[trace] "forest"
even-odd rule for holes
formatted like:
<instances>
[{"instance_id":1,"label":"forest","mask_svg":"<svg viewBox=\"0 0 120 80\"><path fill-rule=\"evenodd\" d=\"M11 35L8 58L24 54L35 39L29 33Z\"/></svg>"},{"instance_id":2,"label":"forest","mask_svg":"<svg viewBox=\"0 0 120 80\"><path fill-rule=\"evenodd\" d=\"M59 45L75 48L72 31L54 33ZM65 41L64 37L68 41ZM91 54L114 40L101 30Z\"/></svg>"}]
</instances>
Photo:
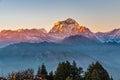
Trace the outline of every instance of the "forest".
<instances>
[{"instance_id":1,"label":"forest","mask_svg":"<svg viewBox=\"0 0 120 80\"><path fill-rule=\"evenodd\" d=\"M66 62L60 62L58 65L56 70L54 71L48 72L44 63L40 66L39 66L36 74L35 75L34 70L29 68L29 69L24 70L16 72L9 73L8 75L4 77L0 77L0 80L113 80L112 76L111 75L110 77L108 73L100 63L101 62L96 61L98 62L91 63L88 67L86 71L85 70L84 72L82 67L78 67L75 61L74 60L71 64L69 61L64 61Z\"/></svg>"}]
</instances>

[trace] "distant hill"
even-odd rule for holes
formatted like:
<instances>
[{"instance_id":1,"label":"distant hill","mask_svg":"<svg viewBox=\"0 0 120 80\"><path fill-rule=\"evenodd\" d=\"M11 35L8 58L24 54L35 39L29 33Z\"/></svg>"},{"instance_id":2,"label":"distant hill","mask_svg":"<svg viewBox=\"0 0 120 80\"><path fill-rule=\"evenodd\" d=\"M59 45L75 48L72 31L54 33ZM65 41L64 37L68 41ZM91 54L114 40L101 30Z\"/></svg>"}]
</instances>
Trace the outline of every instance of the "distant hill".
<instances>
[{"instance_id":1,"label":"distant hill","mask_svg":"<svg viewBox=\"0 0 120 80\"><path fill-rule=\"evenodd\" d=\"M119 59L120 53L119 55L120 46L119 44L103 43L99 43L82 36L73 36L66 38L60 43L47 42L35 43L24 43L12 44L6 47L0 49L0 70L2 70L2 72L7 73L11 71L19 70L24 69L30 67L35 69L36 71L37 66L38 66L43 63L46 63L47 65L48 70L53 70L57 67L55 65L59 63L61 61L70 60L68 61L76 60L76 61L78 64L86 69L88 65L94 61L100 61L103 65L108 71L115 79L119 79L119 76L118 78L120 72L119 65L120 67ZM29 64L29 65L26 64L30 63Z\"/></svg>"}]
</instances>

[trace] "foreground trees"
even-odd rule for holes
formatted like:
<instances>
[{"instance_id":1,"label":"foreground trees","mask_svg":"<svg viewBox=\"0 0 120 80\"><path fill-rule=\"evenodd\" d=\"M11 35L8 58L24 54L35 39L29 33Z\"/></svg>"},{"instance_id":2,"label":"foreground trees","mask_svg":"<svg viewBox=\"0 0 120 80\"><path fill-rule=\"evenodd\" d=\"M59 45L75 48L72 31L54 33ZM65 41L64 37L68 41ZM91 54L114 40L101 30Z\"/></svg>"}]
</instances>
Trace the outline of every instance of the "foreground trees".
<instances>
[{"instance_id":1,"label":"foreground trees","mask_svg":"<svg viewBox=\"0 0 120 80\"><path fill-rule=\"evenodd\" d=\"M93 63L90 65L89 66L86 72L83 71L82 67L78 67L75 61L72 62L72 64L68 61L64 62L61 62L59 63L57 68L55 72L51 71L48 75L47 69L46 71L46 67L43 63L41 67L39 66L38 70L36 75L34 75L34 71L33 69L29 69L22 71L17 72L15 73L9 74L8 79L5 80L113 80L113 78L110 78L108 73L99 62Z\"/></svg>"},{"instance_id":2,"label":"foreground trees","mask_svg":"<svg viewBox=\"0 0 120 80\"><path fill-rule=\"evenodd\" d=\"M22 80L26 79L33 80L34 78L34 70L32 69L28 69L26 70L17 72L9 74L7 80Z\"/></svg>"},{"instance_id":3,"label":"foreground trees","mask_svg":"<svg viewBox=\"0 0 120 80\"><path fill-rule=\"evenodd\" d=\"M96 64L91 64L88 69L86 73L85 74L85 80L110 80L110 78L107 72L102 66L99 62L94 63Z\"/></svg>"},{"instance_id":4,"label":"foreground trees","mask_svg":"<svg viewBox=\"0 0 120 80\"><path fill-rule=\"evenodd\" d=\"M68 79L66 80L70 79L74 80L78 80L82 79L81 73L83 73L83 69L81 67L77 67L76 63L75 62L74 60L72 64L69 64L71 63L67 61L65 62L59 63L58 67L55 73L55 80L64 80Z\"/></svg>"},{"instance_id":5,"label":"foreground trees","mask_svg":"<svg viewBox=\"0 0 120 80\"><path fill-rule=\"evenodd\" d=\"M37 77L41 77L42 79L46 79L48 75L47 76L47 71L45 65L43 63L41 67L39 66L37 73Z\"/></svg>"}]
</instances>

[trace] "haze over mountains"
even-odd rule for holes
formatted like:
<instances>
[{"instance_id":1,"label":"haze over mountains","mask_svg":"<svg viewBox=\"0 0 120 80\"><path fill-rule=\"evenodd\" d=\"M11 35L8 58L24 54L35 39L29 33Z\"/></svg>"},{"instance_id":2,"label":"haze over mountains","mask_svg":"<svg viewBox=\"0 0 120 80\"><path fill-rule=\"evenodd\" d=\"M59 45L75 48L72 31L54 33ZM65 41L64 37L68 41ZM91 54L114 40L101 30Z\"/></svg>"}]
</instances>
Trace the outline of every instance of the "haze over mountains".
<instances>
[{"instance_id":1,"label":"haze over mountains","mask_svg":"<svg viewBox=\"0 0 120 80\"><path fill-rule=\"evenodd\" d=\"M45 42L43 41L52 42L59 42L65 38L68 37L75 35L80 35L88 38L91 39L95 40L99 42L113 42L120 43L120 29L116 29L112 31L103 33L102 32L94 33L86 27L82 25L81 25L74 20L74 19L69 18L63 21L60 21L56 22L50 31L48 32L44 29L26 29L10 30L2 30L0 33L0 43L1 43L0 45L8 44L12 43L27 42Z\"/></svg>"},{"instance_id":2,"label":"haze over mountains","mask_svg":"<svg viewBox=\"0 0 120 80\"><path fill-rule=\"evenodd\" d=\"M9 73L9 72L23 69L28 68L33 68L36 70L39 65L43 63L46 63L48 70L55 70L57 64L61 61L69 60L70 61L75 60L78 64L86 69L89 64L93 62L98 60L108 71L110 73L110 77L112 75L115 80L120 80L119 75L120 77L120 68L119 70L120 64L120 58L119 60L120 54L120 29L116 29L112 31L104 33L100 32L98 33L94 33L84 26L83 26L79 24L74 20L70 18L67 19L63 21L60 21L56 22L51 30L48 32L44 29L22 29L13 31L11 30L4 30L0 32L0 44L3 45L8 45L1 48L0 49L0 71L5 73Z\"/></svg>"}]
</instances>

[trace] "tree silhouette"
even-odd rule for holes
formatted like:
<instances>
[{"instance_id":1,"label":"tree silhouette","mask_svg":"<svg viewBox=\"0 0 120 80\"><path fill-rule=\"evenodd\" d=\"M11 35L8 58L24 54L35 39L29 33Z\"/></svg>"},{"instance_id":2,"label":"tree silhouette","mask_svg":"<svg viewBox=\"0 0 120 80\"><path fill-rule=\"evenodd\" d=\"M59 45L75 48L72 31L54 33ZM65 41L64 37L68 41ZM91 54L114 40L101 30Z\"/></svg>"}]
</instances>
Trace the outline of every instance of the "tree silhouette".
<instances>
[{"instance_id":1,"label":"tree silhouette","mask_svg":"<svg viewBox=\"0 0 120 80\"><path fill-rule=\"evenodd\" d=\"M86 73L85 74L85 80L110 80L110 78L107 72L98 61L94 64L92 63L89 67Z\"/></svg>"}]
</instances>

